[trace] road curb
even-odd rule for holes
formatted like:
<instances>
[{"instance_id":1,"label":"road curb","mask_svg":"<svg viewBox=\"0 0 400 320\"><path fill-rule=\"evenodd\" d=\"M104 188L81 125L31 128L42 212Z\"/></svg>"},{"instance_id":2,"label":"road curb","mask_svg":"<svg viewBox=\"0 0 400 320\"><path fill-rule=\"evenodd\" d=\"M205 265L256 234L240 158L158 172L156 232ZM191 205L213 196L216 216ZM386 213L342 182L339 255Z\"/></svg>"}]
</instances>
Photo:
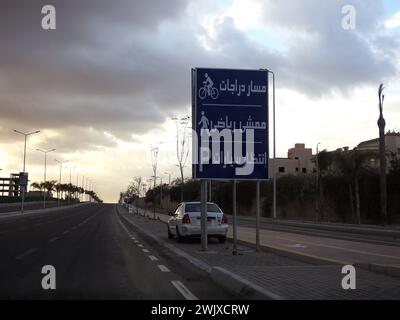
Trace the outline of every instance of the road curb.
<instances>
[{"instance_id":1,"label":"road curb","mask_svg":"<svg viewBox=\"0 0 400 320\"><path fill-rule=\"evenodd\" d=\"M123 220L132 225L141 232L155 241L160 245L176 254L178 256L185 259L195 267L209 274L210 278L216 283L225 289L235 294L243 296L249 299L258 300L282 300L283 298L245 279L238 275L218 266L211 266L203 261L172 245L165 243L155 236L147 231L140 228L121 214L118 205L116 205L117 213Z\"/></svg>"},{"instance_id":2,"label":"road curb","mask_svg":"<svg viewBox=\"0 0 400 320\"><path fill-rule=\"evenodd\" d=\"M61 211L67 209L69 209L86 205L93 204L93 202L89 203L90 202L84 202L86 203L82 203L71 205L67 205L59 207L53 207L44 209L40 209L26 210L22 214L20 211L16 211L4 213L0 214L0 219L8 218L13 217L20 217L33 214L43 213L55 211Z\"/></svg>"},{"instance_id":3,"label":"road curb","mask_svg":"<svg viewBox=\"0 0 400 320\"><path fill-rule=\"evenodd\" d=\"M216 267L212 267L210 275L213 280L217 283L229 290L237 294L248 296L255 300L283 300L282 297L267 290L245 279L238 275L218 266L214 266Z\"/></svg>"}]
</instances>

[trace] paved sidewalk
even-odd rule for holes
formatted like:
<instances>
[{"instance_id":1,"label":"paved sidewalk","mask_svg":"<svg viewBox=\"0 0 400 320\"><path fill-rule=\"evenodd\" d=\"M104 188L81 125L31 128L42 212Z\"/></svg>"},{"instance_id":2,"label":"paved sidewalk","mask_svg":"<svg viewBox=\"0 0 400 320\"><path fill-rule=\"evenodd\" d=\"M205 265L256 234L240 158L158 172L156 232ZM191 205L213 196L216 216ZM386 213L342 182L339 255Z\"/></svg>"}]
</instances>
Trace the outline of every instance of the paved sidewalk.
<instances>
[{"instance_id":1,"label":"paved sidewalk","mask_svg":"<svg viewBox=\"0 0 400 320\"><path fill-rule=\"evenodd\" d=\"M356 267L357 274L356 279L357 290L344 290L341 286L341 282L344 275L341 272L341 265L326 262L326 265L313 265L272 253L264 252L256 252L248 245L239 245L239 253L236 257L232 255L232 243L219 244L216 240L211 239L208 252L201 251L199 239L188 240L183 243L179 243L175 240L168 239L166 225L162 221L127 213L126 209L119 207L121 215L139 229L146 233L151 235L167 245L182 251L203 266L208 266L209 270L215 270L221 268L247 282L257 288L261 288L270 294L272 298L287 299L400 299L400 279L362 269ZM219 282L224 281L228 283L230 278L222 278ZM166 220L168 216L160 215L160 219Z\"/></svg>"},{"instance_id":2,"label":"paved sidewalk","mask_svg":"<svg viewBox=\"0 0 400 320\"><path fill-rule=\"evenodd\" d=\"M340 264L344 265L357 263L379 265L399 268L400 273L400 247L398 246L377 244L355 241L330 238L311 235L305 235L289 232L260 229L260 244L265 247L275 251L284 252L290 256L295 255L303 257L305 261L315 260L324 261L329 264ZM237 232L238 240L253 245L255 244L255 228L237 226ZM162 221L166 222L170 218L168 215L156 213L156 217ZM230 228L227 236L232 238L232 228ZM147 211L147 215L153 218L153 213Z\"/></svg>"}]
</instances>

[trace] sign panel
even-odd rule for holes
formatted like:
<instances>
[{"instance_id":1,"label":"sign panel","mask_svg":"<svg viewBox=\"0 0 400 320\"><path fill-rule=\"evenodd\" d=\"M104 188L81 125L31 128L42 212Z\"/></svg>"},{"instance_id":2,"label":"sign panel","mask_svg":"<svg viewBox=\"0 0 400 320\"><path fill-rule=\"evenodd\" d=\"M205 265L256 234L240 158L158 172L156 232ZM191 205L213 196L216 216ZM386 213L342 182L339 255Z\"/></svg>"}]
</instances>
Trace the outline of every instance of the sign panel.
<instances>
[{"instance_id":1,"label":"sign panel","mask_svg":"<svg viewBox=\"0 0 400 320\"><path fill-rule=\"evenodd\" d=\"M19 186L22 187L27 187L28 183L28 173L26 172L20 172L19 175Z\"/></svg>"},{"instance_id":2,"label":"sign panel","mask_svg":"<svg viewBox=\"0 0 400 320\"><path fill-rule=\"evenodd\" d=\"M268 137L268 70L242 70L197 68L192 71L192 124L193 132L192 136L193 178L198 179L246 180L261 180L268 179L269 142Z\"/></svg>"}]
</instances>

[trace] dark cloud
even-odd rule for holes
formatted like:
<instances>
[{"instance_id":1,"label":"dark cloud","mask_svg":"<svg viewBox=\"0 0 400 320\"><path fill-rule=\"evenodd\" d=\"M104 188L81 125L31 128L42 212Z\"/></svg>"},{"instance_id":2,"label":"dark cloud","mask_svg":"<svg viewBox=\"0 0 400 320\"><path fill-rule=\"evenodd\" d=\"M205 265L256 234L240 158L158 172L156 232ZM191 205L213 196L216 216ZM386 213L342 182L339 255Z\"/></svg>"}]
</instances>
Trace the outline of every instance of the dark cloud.
<instances>
[{"instance_id":1,"label":"dark cloud","mask_svg":"<svg viewBox=\"0 0 400 320\"><path fill-rule=\"evenodd\" d=\"M290 31L286 41L287 47L284 64L280 81L284 86L288 86L312 96L319 96L334 91L346 93L360 86L367 85L374 85L398 75L395 65L398 57L399 42L395 40L396 35L386 35L385 40L391 47L382 46L383 42L378 35L386 33L383 27L384 15L383 2L372 0L337 0L315 1L311 0L297 1L284 0L279 2L271 1L264 1L264 19L266 23L284 32ZM356 11L356 30L346 30L342 28L342 7L346 5L352 5Z\"/></svg>"},{"instance_id":2,"label":"dark cloud","mask_svg":"<svg viewBox=\"0 0 400 320\"><path fill-rule=\"evenodd\" d=\"M212 36L195 21L190 21L186 15L188 1L172 0L137 1L59 0L50 2L57 8L57 31L43 31L40 26L42 5L49 2L37 1L6 0L0 6L0 106L2 131L15 127L57 130L64 147L68 150L114 146L115 141L103 133L107 132L119 139L132 141L132 134L138 135L156 127L168 117L186 109L190 103L190 68L197 66L240 68L252 68L269 67L277 73L279 86L292 88L312 96L319 96L335 91L347 92L358 86L377 83L396 74L394 63L400 43L390 34L381 35L383 14L379 1L343 1L339 0L315 1L264 1L264 17L266 24L283 33L286 49L281 51L253 42L241 31L236 28L233 19L227 17L214 23L214 32ZM341 6L352 3L357 9L357 31L346 31L341 28ZM200 36L212 50L206 50L199 41ZM9 135L2 135L2 142L6 142Z\"/></svg>"}]
</instances>

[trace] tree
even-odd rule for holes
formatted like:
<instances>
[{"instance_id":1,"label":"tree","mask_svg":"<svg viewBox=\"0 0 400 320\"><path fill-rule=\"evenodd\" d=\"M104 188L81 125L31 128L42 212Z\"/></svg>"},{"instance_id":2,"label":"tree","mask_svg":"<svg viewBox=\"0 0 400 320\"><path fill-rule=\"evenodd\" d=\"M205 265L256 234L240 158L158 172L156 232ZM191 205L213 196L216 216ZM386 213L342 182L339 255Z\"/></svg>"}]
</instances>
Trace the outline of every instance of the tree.
<instances>
[{"instance_id":1,"label":"tree","mask_svg":"<svg viewBox=\"0 0 400 320\"><path fill-rule=\"evenodd\" d=\"M317 188L317 200L318 204L319 212L317 212L317 221L322 220L323 220L324 214L324 182L323 177L328 171L332 163L332 154L326 150L322 150L324 151L319 152L317 156L318 166L317 174L318 176L318 180L319 182Z\"/></svg>"},{"instance_id":2,"label":"tree","mask_svg":"<svg viewBox=\"0 0 400 320\"><path fill-rule=\"evenodd\" d=\"M45 191L49 194L50 194L52 190L53 192L55 189L56 181L54 180L50 180L52 181L45 181L47 182L43 183L43 187Z\"/></svg>"},{"instance_id":3,"label":"tree","mask_svg":"<svg viewBox=\"0 0 400 320\"><path fill-rule=\"evenodd\" d=\"M31 188L33 188L33 189L41 191L42 189L41 184L37 182L33 182L32 184L31 182Z\"/></svg>"},{"instance_id":4,"label":"tree","mask_svg":"<svg viewBox=\"0 0 400 320\"><path fill-rule=\"evenodd\" d=\"M176 165L179 167L181 180L180 179L181 187L181 203L184 199L183 193L184 183L184 169L187 163L189 153L190 145L190 135L188 131L188 122L190 118L189 116L181 118L172 118L175 120L177 133L176 138L176 148L178 164Z\"/></svg>"},{"instance_id":5,"label":"tree","mask_svg":"<svg viewBox=\"0 0 400 320\"><path fill-rule=\"evenodd\" d=\"M379 118L377 122L379 129L379 141L380 175L380 184L381 200L380 207L382 223L385 224L387 223L387 198L386 175L386 162L385 139L385 120L383 116L383 108L384 96L383 91L384 89L383 84L380 84L378 91L379 105L379 114L380 112Z\"/></svg>"},{"instance_id":6,"label":"tree","mask_svg":"<svg viewBox=\"0 0 400 320\"><path fill-rule=\"evenodd\" d=\"M352 213L352 217L354 220L354 206L355 208L355 219L358 224L361 224L361 216L359 182L361 174L368 169L370 160L378 158L378 153L371 151L363 151L355 148L351 151L347 150L340 150L335 152L335 162L339 168L342 173L345 177L349 184L349 194L350 202ZM354 198L353 195L353 186L354 188Z\"/></svg>"}]
</instances>

